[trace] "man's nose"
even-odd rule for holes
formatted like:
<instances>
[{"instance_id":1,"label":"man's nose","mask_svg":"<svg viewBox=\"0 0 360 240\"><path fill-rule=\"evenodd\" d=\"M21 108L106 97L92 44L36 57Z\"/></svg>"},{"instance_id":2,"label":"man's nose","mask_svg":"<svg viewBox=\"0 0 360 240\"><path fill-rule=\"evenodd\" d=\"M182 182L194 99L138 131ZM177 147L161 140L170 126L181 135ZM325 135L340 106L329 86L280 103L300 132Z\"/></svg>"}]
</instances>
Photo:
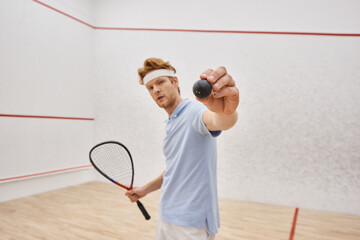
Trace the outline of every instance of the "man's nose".
<instances>
[{"instance_id":1,"label":"man's nose","mask_svg":"<svg viewBox=\"0 0 360 240\"><path fill-rule=\"evenodd\" d=\"M155 93L159 92L160 90L161 89L157 86L154 86L153 89Z\"/></svg>"}]
</instances>

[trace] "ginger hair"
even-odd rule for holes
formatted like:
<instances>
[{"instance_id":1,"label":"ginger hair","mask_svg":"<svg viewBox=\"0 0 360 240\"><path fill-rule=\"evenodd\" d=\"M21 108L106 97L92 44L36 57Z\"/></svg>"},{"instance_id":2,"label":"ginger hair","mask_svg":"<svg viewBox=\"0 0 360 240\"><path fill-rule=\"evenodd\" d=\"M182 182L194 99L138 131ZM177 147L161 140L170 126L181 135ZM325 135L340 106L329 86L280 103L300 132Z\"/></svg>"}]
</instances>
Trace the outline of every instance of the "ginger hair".
<instances>
[{"instance_id":1,"label":"ginger hair","mask_svg":"<svg viewBox=\"0 0 360 240\"><path fill-rule=\"evenodd\" d=\"M143 78L150 72L154 70L161 69L166 69L174 71L175 74L176 72L176 71L174 67L169 64L171 63L163 61L161 58L149 58L145 60L144 63L143 67L138 69L138 73L140 78L140 81L139 79L141 85L145 85L144 84Z\"/></svg>"}]
</instances>

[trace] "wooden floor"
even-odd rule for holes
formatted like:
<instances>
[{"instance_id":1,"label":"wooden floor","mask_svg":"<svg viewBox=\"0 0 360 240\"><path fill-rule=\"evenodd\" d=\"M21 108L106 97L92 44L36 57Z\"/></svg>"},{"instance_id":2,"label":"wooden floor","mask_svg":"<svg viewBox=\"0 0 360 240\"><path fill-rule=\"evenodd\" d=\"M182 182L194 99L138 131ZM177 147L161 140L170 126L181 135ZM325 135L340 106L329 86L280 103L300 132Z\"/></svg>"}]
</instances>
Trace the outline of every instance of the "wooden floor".
<instances>
[{"instance_id":1,"label":"wooden floor","mask_svg":"<svg viewBox=\"0 0 360 240\"><path fill-rule=\"evenodd\" d=\"M145 220L135 204L131 204L124 195L124 190L111 183L91 182L24 198L0 203L0 240L19 240L36 239L63 240L67 239L72 240L86 239L91 240L123 239L130 240L135 239L154 240L157 218L157 208L159 200L159 192L152 194L141 200L152 217L150 221ZM295 208L220 199L221 228L215 240L289 240L294 218ZM294 239L299 240L360 240L360 216L354 216L299 209Z\"/></svg>"}]
</instances>

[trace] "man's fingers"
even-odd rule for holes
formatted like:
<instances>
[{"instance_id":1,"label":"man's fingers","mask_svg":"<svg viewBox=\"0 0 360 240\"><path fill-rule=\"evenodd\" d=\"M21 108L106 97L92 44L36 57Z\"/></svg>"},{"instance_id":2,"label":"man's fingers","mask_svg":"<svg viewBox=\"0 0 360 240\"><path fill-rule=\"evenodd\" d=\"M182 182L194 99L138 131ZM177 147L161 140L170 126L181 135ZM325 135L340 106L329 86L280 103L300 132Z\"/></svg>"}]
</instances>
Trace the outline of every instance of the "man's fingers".
<instances>
[{"instance_id":1,"label":"man's fingers","mask_svg":"<svg viewBox=\"0 0 360 240\"><path fill-rule=\"evenodd\" d=\"M135 202L140 198L138 196L134 194L135 195L128 195L128 199L129 198L131 202Z\"/></svg>"},{"instance_id":2,"label":"man's fingers","mask_svg":"<svg viewBox=\"0 0 360 240\"><path fill-rule=\"evenodd\" d=\"M214 98L220 98L225 96L227 97L236 96L238 94L238 90L235 86L233 87L227 87L223 88L219 91L214 92L213 95Z\"/></svg>"},{"instance_id":3,"label":"man's fingers","mask_svg":"<svg viewBox=\"0 0 360 240\"><path fill-rule=\"evenodd\" d=\"M208 69L201 74L200 77L201 79L205 79L209 81L212 84L216 83L217 81L226 75L227 75L227 71L225 67L224 66L220 66L222 67L218 67L216 70L210 69Z\"/></svg>"},{"instance_id":4,"label":"man's fingers","mask_svg":"<svg viewBox=\"0 0 360 240\"><path fill-rule=\"evenodd\" d=\"M136 202L139 198L137 196L135 197L130 197L130 201L132 202Z\"/></svg>"},{"instance_id":5,"label":"man's fingers","mask_svg":"<svg viewBox=\"0 0 360 240\"><path fill-rule=\"evenodd\" d=\"M133 190L129 190L125 192L126 197L127 196L131 196L135 194Z\"/></svg>"},{"instance_id":6,"label":"man's fingers","mask_svg":"<svg viewBox=\"0 0 360 240\"><path fill-rule=\"evenodd\" d=\"M214 71L209 74L207 78L208 81L212 84L213 84L219 80L221 78L227 74L227 71L225 67L221 66L222 67L219 67Z\"/></svg>"},{"instance_id":7,"label":"man's fingers","mask_svg":"<svg viewBox=\"0 0 360 240\"><path fill-rule=\"evenodd\" d=\"M209 69L207 69L207 70L203 72L200 76L201 79L203 79L207 80L207 77L211 75L210 74L215 70Z\"/></svg>"},{"instance_id":8,"label":"man's fingers","mask_svg":"<svg viewBox=\"0 0 360 240\"><path fill-rule=\"evenodd\" d=\"M133 191L135 190L127 190L129 191L125 192L125 195L129 198L131 202L135 202L139 199L138 195Z\"/></svg>"},{"instance_id":9,"label":"man's fingers","mask_svg":"<svg viewBox=\"0 0 360 240\"><path fill-rule=\"evenodd\" d=\"M217 80L212 86L214 91L214 92L219 91L223 88L226 87L231 87L235 86L235 82L229 74L226 74L226 75Z\"/></svg>"}]
</instances>

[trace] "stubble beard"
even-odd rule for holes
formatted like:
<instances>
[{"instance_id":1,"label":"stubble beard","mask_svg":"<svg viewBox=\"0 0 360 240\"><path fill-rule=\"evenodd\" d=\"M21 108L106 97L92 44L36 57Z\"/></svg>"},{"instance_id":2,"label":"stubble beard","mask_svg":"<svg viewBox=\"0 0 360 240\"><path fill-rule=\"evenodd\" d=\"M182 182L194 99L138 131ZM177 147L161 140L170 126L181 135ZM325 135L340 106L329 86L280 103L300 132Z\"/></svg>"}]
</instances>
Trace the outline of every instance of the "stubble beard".
<instances>
[{"instance_id":1,"label":"stubble beard","mask_svg":"<svg viewBox=\"0 0 360 240\"><path fill-rule=\"evenodd\" d=\"M169 98L167 95L166 98L165 96L161 102L157 102L158 106L161 108L166 109L164 110L171 108L172 108L175 103L175 99L173 98L169 99Z\"/></svg>"}]
</instances>

